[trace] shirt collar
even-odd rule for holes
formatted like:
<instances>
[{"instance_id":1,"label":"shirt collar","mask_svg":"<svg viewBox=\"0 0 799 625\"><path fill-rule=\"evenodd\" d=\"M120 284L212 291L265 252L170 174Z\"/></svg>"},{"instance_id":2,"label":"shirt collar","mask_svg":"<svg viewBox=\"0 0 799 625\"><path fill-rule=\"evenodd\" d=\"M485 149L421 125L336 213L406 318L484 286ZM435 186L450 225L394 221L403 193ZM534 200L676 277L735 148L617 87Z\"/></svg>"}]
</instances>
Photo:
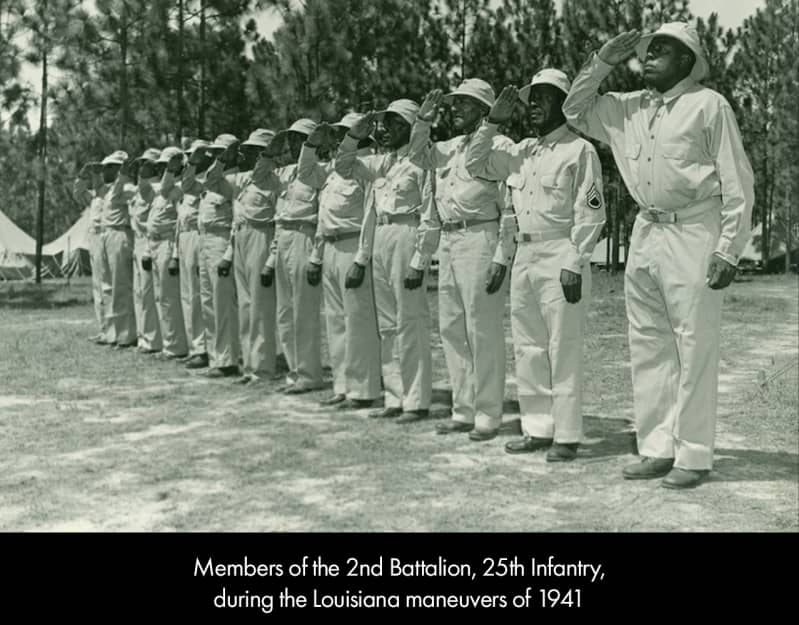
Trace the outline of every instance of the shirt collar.
<instances>
[{"instance_id":1,"label":"shirt collar","mask_svg":"<svg viewBox=\"0 0 799 625\"><path fill-rule=\"evenodd\" d=\"M654 90L649 90L650 98L654 99L660 97L666 105L668 104L693 87L696 81L692 78L688 76L673 86L673 87L662 94Z\"/></svg>"},{"instance_id":2,"label":"shirt collar","mask_svg":"<svg viewBox=\"0 0 799 625\"><path fill-rule=\"evenodd\" d=\"M543 146L552 147L565 136L568 131L568 127L565 123L539 138L539 143Z\"/></svg>"},{"instance_id":3,"label":"shirt collar","mask_svg":"<svg viewBox=\"0 0 799 625\"><path fill-rule=\"evenodd\" d=\"M410 143L408 143L398 149L395 153L398 159L406 157L409 153L410 149Z\"/></svg>"}]
</instances>

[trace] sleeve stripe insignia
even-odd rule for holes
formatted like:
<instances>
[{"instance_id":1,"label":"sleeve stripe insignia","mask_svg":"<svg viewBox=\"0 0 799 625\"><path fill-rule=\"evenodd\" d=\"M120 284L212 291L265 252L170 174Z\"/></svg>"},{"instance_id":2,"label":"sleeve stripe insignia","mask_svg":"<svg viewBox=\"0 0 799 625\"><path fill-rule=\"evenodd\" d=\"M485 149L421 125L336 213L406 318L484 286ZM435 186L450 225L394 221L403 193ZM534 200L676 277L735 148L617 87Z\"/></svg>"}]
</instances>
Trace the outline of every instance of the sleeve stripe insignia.
<instances>
[{"instance_id":1,"label":"sleeve stripe insignia","mask_svg":"<svg viewBox=\"0 0 799 625\"><path fill-rule=\"evenodd\" d=\"M599 210L602 206L602 198L599 192L596 187L596 184L592 184L586 196L586 199L588 207L594 210Z\"/></svg>"}]
</instances>

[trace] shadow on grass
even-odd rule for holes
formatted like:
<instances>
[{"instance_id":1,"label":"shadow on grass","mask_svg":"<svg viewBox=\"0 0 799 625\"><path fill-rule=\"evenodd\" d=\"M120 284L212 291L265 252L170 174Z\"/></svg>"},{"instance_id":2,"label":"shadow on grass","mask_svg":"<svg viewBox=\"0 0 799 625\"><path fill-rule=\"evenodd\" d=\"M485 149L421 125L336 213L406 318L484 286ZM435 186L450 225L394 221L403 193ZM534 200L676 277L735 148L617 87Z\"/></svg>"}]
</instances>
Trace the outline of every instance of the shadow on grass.
<instances>
[{"instance_id":1,"label":"shadow on grass","mask_svg":"<svg viewBox=\"0 0 799 625\"><path fill-rule=\"evenodd\" d=\"M50 309L84 305L91 302L91 285L83 283L69 284L63 281L49 282L38 284L31 282L10 282L0 284L0 308L15 309Z\"/></svg>"},{"instance_id":2,"label":"shadow on grass","mask_svg":"<svg viewBox=\"0 0 799 625\"><path fill-rule=\"evenodd\" d=\"M743 449L716 449L712 472L709 477L709 481L729 482L734 481L796 481L799 477L799 454L779 451L766 451Z\"/></svg>"},{"instance_id":3,"label":"shadow on grass","mask_svg":"<svg viewBox=\"0 0 799 625\"><path fill-rule=\"evenodd\" d=\"M637 454L637 449L635 432L631 430L630 420L617 418L604 418L590 415L586 415L583 420L584 426L584 436L586 440L581 446L581 457L588 458L600 458L614 456L622 456L630 454Z\"/></svg>"}]
</instances>

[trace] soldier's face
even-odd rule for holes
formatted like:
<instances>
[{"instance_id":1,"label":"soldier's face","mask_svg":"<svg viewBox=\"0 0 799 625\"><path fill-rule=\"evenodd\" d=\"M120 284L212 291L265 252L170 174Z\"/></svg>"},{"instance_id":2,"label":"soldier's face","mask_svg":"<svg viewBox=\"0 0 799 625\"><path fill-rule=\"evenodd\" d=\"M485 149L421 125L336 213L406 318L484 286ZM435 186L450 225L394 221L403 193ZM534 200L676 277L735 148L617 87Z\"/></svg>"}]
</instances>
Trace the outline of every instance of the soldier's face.
<instances>
[{"instance_id":1,"label":"soldier's face","mask_svg":"<svg viewBox=\"0 0 799 625\"><path fill-rule=\"evenodd\" d=\"M195 165L195 173L201 173L207 170L210 166L214 159L212 154L204 148L200 148L190 157L190 161Z\"/></svg>"},{"instance_id":2,"label":"soldier's face","mask_svg":"<svg viewBox=\"0 0 799 625\"><path fill-rule=\"evenodd\" d=\"M152 177L156 175L156 171L155 164L149 161L142 161L139 171L139 176L143 179L147 179Z\"/></svg>"},{"instance_id":3,"label":"soldier's face","mask_svg":"<svg viewBox=\"0 0 799 625\"><path fill-rule=\"evenodd\" d=\"M334 128L334 132L331 136L331 140L332 144L331 147L334 151L343 140L347 133L348 129L346 127L336 126Z\"/></svg>"},{"instance_id":4,"label":"soldier's face","mask_svg":"<svg viewBox=\"0 0 799 625\"><path fill-rule=\"evenodd\" d=\"M242 171L248 171L254 168L258 156L264 148L259 146L249 145L244 145L240 147L239 166Z\"/></svg>"},{"instance_id":5,"label":"soldier's face","mask_svg":"<svg viewBox=\"0 0 799 625\"><path fill-rule=\"evenodd\" d=\"M560 91L556 88L547 84L542 84L531 88L529 96L529 113L531 122L536 129L544 128L551 124L554 119L559 118L561 114L560 109L562 104L563 98Z\"/></svg>"},{"instance_id":6,"label":"soldier's face","mask_svg":"<svg viewBox=\"0 0 799 625\"><path fill-rule=\"evenodd\" d=\"M296 162L299 158L302 145L307 138L305 134L294 132L288 132L288 144L292 160Z\"/></svg>"},{"instance_id":7,"label":"soldier's face","mask_svg":"<svg viewBox=\"0 0 799 625\"><path fill-rule=\"evenodd\" d=\"M484 107L480 102L469 96L454 96L452 105L453 113L452 119L454 128L458 131L474 127L484 115L485 111Z\"/></svg>"},{"instance_id":8,"label":"soldier's face","mask_svg":"<svg viewBox=\"0 0 799 625\"><path fill-rule=\"evenodd\" d=\"M646 52L643 69L643 77L645 85L662 92L668 89L689 74L693 66L693 59L689 50L678 41L670 37L658 36L653 38Z\"/></svg>"},{"instance_id":9,"label":"soldier's face","mask_svg":"<svg viewBox=\"0 0 799 625\"><path fill-rule=\"evenodd\" d=\"M395 113L390 112L385 114L380 124L379 138L382 144L390 150L396 150L409 143L411 126L401 117Z\"/></svg>"},{"instance_id":10,"label":"soldier's face","mask_svg":"<svg viewBox=\"0 0 799 625\"><path fill-rule=\"evenodd\" d=\"M103 166L102 173L103 181L107 184L113 183L119 173L120 165L114 164L107 164Z\"/></svg>"}]
</instances>

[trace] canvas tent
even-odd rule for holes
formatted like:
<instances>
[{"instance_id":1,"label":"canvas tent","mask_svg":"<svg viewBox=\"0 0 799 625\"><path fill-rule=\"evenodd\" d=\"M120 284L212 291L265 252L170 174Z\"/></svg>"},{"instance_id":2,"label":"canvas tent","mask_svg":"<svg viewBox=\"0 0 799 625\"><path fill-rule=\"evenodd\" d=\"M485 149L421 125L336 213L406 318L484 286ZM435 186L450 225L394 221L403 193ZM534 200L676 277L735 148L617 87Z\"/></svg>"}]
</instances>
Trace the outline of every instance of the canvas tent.
<instances>
[{"instance_id":1,"label":"canvas tent","mask_svg":"<svg viewBox=\"0 0 799 625\"><path fill-rule=\"evenodd\" d=\"M43 255L57 257L63 275L70 276L91 275L89 248L89 215L87 207L79 218L66 232L56 239L43 247Z\"/></svg>"},{"instance_id":2,"label":"canvas tent","mask_svg":"<svg viewBox=\"0 0 799 625\"><path fill-rule=\"evenodd\" d=\"M23 231L0 210L0 280L17 279L26 279L31 277L35 271L34 261L35 253L35 240Z\"/></svg>"}]
</instances>

